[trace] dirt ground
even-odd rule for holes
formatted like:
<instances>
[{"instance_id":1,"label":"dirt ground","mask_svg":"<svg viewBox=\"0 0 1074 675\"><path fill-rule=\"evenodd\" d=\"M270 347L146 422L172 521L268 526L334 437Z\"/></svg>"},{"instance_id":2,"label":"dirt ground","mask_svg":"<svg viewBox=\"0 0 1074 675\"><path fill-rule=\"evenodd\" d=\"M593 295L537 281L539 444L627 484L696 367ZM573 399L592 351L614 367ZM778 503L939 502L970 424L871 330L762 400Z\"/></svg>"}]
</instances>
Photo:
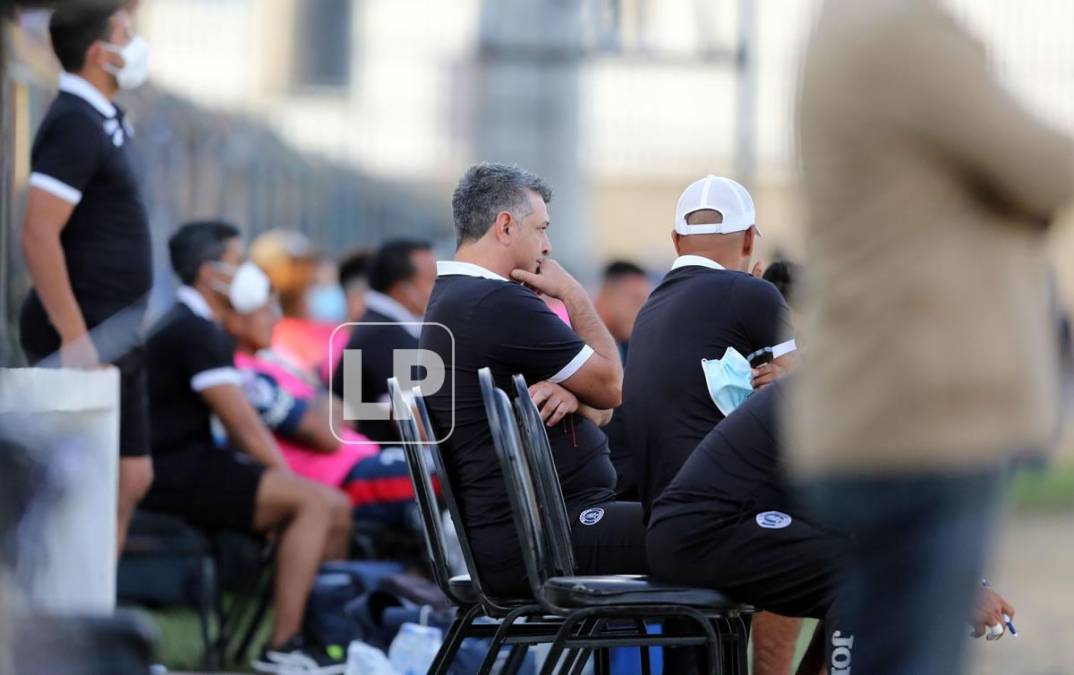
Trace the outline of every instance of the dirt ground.
<instances>
[{"instance_id":1,"label":"dirt ground","mask_svg":"<svg viewBox=\"0 0 1074 675\"><path fill-rule=\"evenodd\" d=\"M1008 513L990 567L989 577L996 589L1013 603L1017 611L1015 625L1020 634L1015 640L1007 636L996 642L970 641L971 666L966 672L973 675L1074 675L1074 511L1050 513Z\"/></svg>"}]
</instances>

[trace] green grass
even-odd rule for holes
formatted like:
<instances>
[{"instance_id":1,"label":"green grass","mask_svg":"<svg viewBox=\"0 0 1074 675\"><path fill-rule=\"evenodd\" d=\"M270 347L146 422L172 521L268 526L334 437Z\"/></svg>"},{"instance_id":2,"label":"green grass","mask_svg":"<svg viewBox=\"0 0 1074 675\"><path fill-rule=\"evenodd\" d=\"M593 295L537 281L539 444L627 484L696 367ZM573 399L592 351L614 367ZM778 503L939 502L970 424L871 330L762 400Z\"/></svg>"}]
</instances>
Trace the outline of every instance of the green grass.
<instances>
[{"instance_id":1,"label":"green grass","mask_svg":"<svg viewBox=\"0 0 1074 675\"><path fill-rule=\"evenodd\" d=\"M1009 500L1015 509L1025 511L1047 511L1074 510L1074 466L1064 466L1040 470L1023 469L1016 473L1009 486ZM148 612L160 631L161 639L159 660L171 670L198 670L202 646L196 615L191 611L183 609L167 609ZM796 660L801 658L812 634L815 622L804 623L799 639ZM270 621L262 626L262 632L250 653L255 654L266 637Z\"/></svg>"},{"instance_id":2,"label":"green grass","mask_svg":"<svg viewBox=\"0 0 1074 675\"><path fill-rule=\"evenodd\" d=\"M158 646L157 660L171 671L200 671L203 645L197 614L193 610L182 608L145 610L158 629L160 636L160 642ZM256 657L261 647L268 641L273 619L271 607L249 649L248 658ZM224 664L227 671L234 672L251 672L248 663ZM225 602L230 603L232 598L225 596ZM215 623L212 632L215 636Z\"/></svg>"},{"instance_id":3,"label":"green grass","mask_svg":"<svg viewBox=\"0 0 1074 675\"><path fill-rule=\"evenodd\" d=\"M1063 466L1040 470L1023 469L1016 473L1009 487L1009 496L1014 508L1021 510L1045 510L1050 511L1074 509L1074 466Z\"/></svg>"}]
</instances>

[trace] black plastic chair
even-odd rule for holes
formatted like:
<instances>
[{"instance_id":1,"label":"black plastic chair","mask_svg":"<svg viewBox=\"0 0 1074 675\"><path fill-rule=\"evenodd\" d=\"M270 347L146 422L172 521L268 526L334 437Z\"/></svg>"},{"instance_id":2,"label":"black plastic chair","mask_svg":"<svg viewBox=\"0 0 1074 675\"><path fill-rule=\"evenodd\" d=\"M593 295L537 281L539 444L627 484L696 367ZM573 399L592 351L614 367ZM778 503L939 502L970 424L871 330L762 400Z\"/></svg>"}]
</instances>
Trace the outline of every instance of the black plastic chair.
<instances>
[{"instance_id":1,"label":"black plastic chair","mask_svg":"<svg viewBox=\"0 0 1074 675\"><path fill-rule=\"evenodd\" d=\"M525 424L532 447L524 449L517 419L508 396L494 385L490 371L486 367L478 373L495 447L501 464L531 588L538 603L550 613L565 618L541 673L553 673L564 649L598 650L597 670L607 669L606 649L619 646L705 646L710 670L716 672L724 666L722 642L713 625L718 621L731 627L733 641L745 643L745 633L734 628L741 613L750 610L713 590L666 585L638 575L576 575L569 545L570 531L547 438L523 379L515 380L518 397L517 409ZM696 631L661 635L648 634L643 623L647 620L664 620L677 617L696 625ZM606 631L607 622L627 620L635 629ZM647 658L642 664L644 672L648 672ZM563 669L572 667L570 658ZM585 661L574 663L576 670Z\"/></svg>"},{"instance_id":2,"label":"black plastic chair","mask_svg":"<svg viewBox=\"0 0 1074 675\"><path fill-rule=\"evenodd\" d=\"M518 648L509 659L505 672L516 670L525 654L524 647L541 642L552 642L560 625L543 622L516 624L517 619L543 614L543 610L531 598L513 599L497 598L486 593L482 586L450 484L424 399L416 386L413 392L413 408L408 404L395 378L389 378L388 383L393 415L402 444L423 525L424 537L434 579L444 593L457 608L456 616L430 669L429 673L444 673L448 671L463 640L467 637L493 638L491 654L478 672L490 672L500 645L507 644ZM449 568L446 542L424 449L432 459L448 509L455 524L468 575L453 576ZM474 621L481 616L501 619L500 624L479 624Z\"/></svg>"}]
</instances>

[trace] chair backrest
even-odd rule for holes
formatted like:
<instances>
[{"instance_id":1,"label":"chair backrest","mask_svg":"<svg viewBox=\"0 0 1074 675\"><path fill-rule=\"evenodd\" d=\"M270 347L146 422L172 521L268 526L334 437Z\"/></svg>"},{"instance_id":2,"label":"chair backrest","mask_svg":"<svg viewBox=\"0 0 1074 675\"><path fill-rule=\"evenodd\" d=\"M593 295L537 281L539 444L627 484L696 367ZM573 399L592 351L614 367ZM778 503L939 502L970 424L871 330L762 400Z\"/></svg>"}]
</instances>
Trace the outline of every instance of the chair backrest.
<instances>
[{"instance_id":1,"label":"chair backrest","mask_svg":"<svg viewBox=\"0 0 1074 675\"><path fill-rule=\"evenodd\" d=\"M427 553L431 562L434 579L446 596L458 605L468 604L452 592L449 582L451 576L448 560L447 549L434 490L422 448L423 442L415 418L395 377L388 379L388 385L393 417L402 445L416 501L422 521Z\"/></svg>"},{"instance_id":2,"label":"chair backrest","mask_svg":"<svg viewBox=\"0 0 1074 675\"><path fill-rule=\"evenodd\" d=\"M436 436L428 409L420 388L415 386L412 391L415 410L417 414L417 421L426 440L426 447L431 458L439 481L441 494L453 522L463 555L464 562L475 591L486 603L498 608L499 606L494 599L489 598L482 585L458 503L456 499L448 469L438 443L434 440Z\"/></svg>"},{"instance_id":3,"label":"chair backrest","mask_svg":"<svg viewBox=\"0 0 1074 675\"><path fill-rule=\"evenodd\" d=\"M495 449L501 469L530 585L535 597L541 598L544 582L551 576L555 576L555 567L550 559L547 535L543 530L541 517L539 513L539 501L527 460L524 453L516 419L510 402L506 394L495 386L488 368L482 368L479 372L482 395Z\"/></svg>"},{"instance_id":4,"label":"chair backrest","mask_svg":"<svg viewBox=\"0 0 1074 675\"><path fill-rule=\"evenodd\" d=\"M522 375L516 374L513 378L515 393L515 406L517 411L523 446L532 475L535 480L543 524L548 533L552 559L559 575L574 575L576 570L571 538L570 521L546 428L538 410L529 393L527 383Z\"/></svg>"}]
</instances>

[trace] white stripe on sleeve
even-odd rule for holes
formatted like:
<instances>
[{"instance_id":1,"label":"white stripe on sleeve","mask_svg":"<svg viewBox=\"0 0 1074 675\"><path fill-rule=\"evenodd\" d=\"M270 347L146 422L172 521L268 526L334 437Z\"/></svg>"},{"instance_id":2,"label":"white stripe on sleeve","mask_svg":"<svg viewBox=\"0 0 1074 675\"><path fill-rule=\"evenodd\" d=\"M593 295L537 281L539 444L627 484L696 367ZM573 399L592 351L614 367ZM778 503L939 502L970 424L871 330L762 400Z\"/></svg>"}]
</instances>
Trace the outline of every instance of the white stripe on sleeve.
<instances>
[{"instance_id":1,"label":"white stripe on sleeve","mask_svg":"<svg viewBox=\"0 0 1074 675\"><path fill-rule=\"evenodd\" d=\"M792 339L772 347L773 358L777 358L790 353L796 350L796 343L794 339Z\"/></svg>"},{"instance_id":2,"label":"white stripe on sleeve","mask_svg":"<svg viewBox=\"0 0 1074 675\"><path fill-rule=\"evenodd\" d=\"M220 367L199 372L192 377L190 383L191 389L196 392L200 392L206 389L223 384L233 384L241 387L242 381L239 371L233 367Z\"/></svg>"},{"instance_id":3,"label":"white stripe on sleeve","mask_svg":"<svg viewBox=\"0 0 1074 675\"><path fill-rule=\"evenodd\" d=\"M549 379L552 382L557 384L567 379L577 372L594 353L594 349L585 344L575 357L558 372Z\"/></svg>"},{"instance_id":4,"label":"white stripe on sleeve","mask_svg":"<svg viewBox=\"0 0 1074 675\"><path fill-rule=\"evenodd\" d=\"M76 206L82 200L82 192L68 185L57 179L42 173L35 172L31 174L29 182L32 187L36 187Z\"/></svg>"}]
</instances>

